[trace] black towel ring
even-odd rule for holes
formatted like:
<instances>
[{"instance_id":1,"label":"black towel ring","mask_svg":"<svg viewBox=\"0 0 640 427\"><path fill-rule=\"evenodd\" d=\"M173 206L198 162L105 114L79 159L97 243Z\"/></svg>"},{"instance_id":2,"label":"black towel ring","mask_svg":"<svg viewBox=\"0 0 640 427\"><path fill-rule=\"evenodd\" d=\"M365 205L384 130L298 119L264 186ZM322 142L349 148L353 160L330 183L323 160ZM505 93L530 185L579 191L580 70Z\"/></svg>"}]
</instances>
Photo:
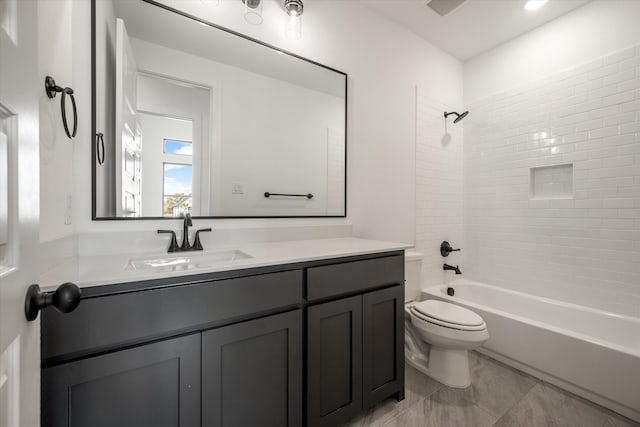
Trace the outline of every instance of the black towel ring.
<instances>
[{"instance_id":1,"label":"black towel ring","mask_svg":"<svg viewBox=\"0 0 640 427\"><path fill-rule=\"evenodd\" d=\"M103 165L105 161L104 133L97 133L96 136L96 157L99 165Z\"/></svg>"},{"instance_id":2,"label":"black towel ring","mask_svg":"<svg viewBox=\"0 0 640 427\"><path fill-rule=\"evenodd\" d=\"M50 76L46 76L45 81L45 90L48 97L52 99L56 97L58 92L62 92L61 101L61 108L63 125L66 134L69 139L73 139L77 133L77 126L78 122L76 102L75 101L73 89L67 87L63 88L57 85L54 79ZM66 96L69 95L71 99L73 110L74 125L73 126L73 132L69 131L66 114Z\"/></svg>"},{"instance_id":3,"label":"black towel ring","mask_svg":"<svg viewBox=\"0 0 640 427\"><path fill-rule=\"evenodd\" d=\"M78 122L77 113L77 109L73 89L67 87L62 90L61 105L62 119L65 131L65 132L70 139L75 137L77 133L77 126ZM66 106L65 99L67 94L69 95L72 103L73 111L73 118L74 122L73 128L73 132L70 134L67 122L66 113Z\"/></svg>"}]
</instances>

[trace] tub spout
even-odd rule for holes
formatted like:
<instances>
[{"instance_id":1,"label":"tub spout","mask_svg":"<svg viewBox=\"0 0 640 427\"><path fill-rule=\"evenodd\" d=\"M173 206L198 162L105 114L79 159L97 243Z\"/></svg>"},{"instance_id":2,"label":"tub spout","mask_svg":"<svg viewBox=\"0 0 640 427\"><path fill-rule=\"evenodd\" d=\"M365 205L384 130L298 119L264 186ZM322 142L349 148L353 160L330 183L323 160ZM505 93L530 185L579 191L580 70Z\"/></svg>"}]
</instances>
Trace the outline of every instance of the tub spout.
<instances>
[{"instance_id":1,"label":"tub spout","mask_svg":"<svg viewBox=\"0 0 640 427\"><path fill-rule=\"evenodd\" d=\"M443 270L450 270L455 271L455 274L458 275L462 274L460 270L458 265L454 266L456 267L446 264L443 265Z\"/></svg>"}]
</instances>

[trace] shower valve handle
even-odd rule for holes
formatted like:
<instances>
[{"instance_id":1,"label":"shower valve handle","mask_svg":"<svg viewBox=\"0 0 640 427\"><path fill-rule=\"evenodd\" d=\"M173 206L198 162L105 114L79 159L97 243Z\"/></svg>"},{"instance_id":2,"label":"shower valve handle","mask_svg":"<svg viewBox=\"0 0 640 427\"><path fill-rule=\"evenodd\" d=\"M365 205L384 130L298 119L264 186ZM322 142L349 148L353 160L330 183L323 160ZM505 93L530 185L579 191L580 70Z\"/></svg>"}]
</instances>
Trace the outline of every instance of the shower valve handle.
<instances>
[{"instance_id":1,"label":"shower valve handle","mask_svg":"<svg viewBox=\"0 0 640 427\"><path fill-rule=\"evenodd\" d=\"M453 249L449 243L450 242L444 241L441 244L440 248L440 252L443 257L447 257L450 253L456 251L460 251L460 249Z\"/></svg>"}]
</instances>

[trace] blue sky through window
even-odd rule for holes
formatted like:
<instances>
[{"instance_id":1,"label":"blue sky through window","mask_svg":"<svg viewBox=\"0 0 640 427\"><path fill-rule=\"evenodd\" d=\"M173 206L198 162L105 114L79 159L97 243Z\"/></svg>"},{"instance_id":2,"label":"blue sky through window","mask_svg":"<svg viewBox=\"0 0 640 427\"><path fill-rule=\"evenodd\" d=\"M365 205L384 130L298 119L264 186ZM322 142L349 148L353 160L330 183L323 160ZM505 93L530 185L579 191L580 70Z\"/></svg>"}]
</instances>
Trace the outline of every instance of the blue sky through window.
<instances>
[{"instance_id":1,"label":"blue sky through window","mask_svg":"<svg viewBox=\"0 0 640 427\"><path fill-rule=\"evenodd\" d=\"M192 193L192 165L188 165L165 163L164 166L164 195L171 195L178 194L191 195Z\"/></svg>"},{"instance_id":2,"label":"blue sky through window","mask_svg":"<svg viewBox=\"0 0 640 427\"><path fill-rule=\"evenodd\" d=\"M171 154L187 155L191 156L193 153L193 146L191 142L171 140L166 138L164 141L164 153Z\"/></svg>"}]
</instances>

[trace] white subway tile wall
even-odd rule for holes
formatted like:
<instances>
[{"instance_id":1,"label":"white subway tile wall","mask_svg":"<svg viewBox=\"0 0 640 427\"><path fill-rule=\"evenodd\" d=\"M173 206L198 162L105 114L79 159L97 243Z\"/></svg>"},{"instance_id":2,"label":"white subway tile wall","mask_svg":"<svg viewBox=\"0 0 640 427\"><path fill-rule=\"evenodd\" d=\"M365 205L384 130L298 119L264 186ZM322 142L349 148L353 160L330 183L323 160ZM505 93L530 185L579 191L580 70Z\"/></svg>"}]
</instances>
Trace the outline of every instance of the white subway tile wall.
<instances>
[{"instance_id":1,"label":"white subway tile wall","mask_svg":"<svg viewBox=\"0 0 640 427\"><path fill-rule=\"evenodd\" d=\"M497 94L469 105L470 114L465 121L464 146L464 198L465 262L463 270L468 278L508 288L628 315L640 316L640 47L632 47L515 89ZM571 197L530 197L530 170L559 164L573 164L573 193Z\"/></svg>"},{"instance_id":2,"label":"white subway tile wall","mask_svg":"<svg viewBox=\"0 0 640 427\"><path fill-rule=\"evenodd\" d=\"M530 169L530 198L538 200L564 199L573 198L573 164L566 164L562 165L558 165L542 167L535 167Z\"/></svg>"},{"instance_id":3,"label":"white subway tile wall","mask_svg":"<svg viewBox=\"0 0 640 427\"><path fill-rule=\"evenodd\" d=\"M444 283L453 278L455 273L451 271L443 272L443 262L459 266L464 273L463 211L463 127L466 119L453 125L454 116L450 116L445 123L444 112L460 111L461 106L453 106L432 98L426 91L418 88L416 95L416 249L424 255L421 274L422 286L432 286ZM462 248L462 252L454 252L444 259L440 253L440 245L445 239L455 248Z\"/></svg>"}]
</instances>

